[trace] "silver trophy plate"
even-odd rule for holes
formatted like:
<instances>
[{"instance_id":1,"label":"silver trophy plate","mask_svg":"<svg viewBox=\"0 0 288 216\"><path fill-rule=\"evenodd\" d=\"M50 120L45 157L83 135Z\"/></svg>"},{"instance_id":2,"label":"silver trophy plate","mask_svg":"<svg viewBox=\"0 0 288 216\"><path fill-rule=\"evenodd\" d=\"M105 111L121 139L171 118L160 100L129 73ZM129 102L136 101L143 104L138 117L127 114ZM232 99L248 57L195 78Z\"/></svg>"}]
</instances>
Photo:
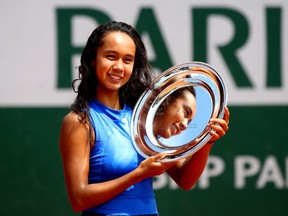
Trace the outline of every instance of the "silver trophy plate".
<instances>
[{"instance_id":1,"label":"silver trophy plate","mask_svg":"<svg viewBox=\"0 0 288 216\"><path fill-rule=\"evenodd\" d=\"M162 152L167 152L167 156L161 161L166 162L177 160L181 158L189 156L197 151L207 143L211 137L208 125L211 118L223 118L224 114L224 108L227 104L227 92L225 84L218 71L208 64L200 62L187 62L170 68L159 75L140 97L133 111L131 126L131 134L133 145L140 155L146 158ZM177 98L175 95L180 95L180 92L185 92L187 88L191 89L195 89L195 95L186 93L190 98L183 109L182 105L177 112L172 110L177 107L174 102ZM173 116L175 113L185 121L185 115L190 116L189 122L188 120L180 126L173 122ZM182 97L176 101L181 102L186 97ZM166 136L165 131L168 131L170 135Z\"/></svg>"}]
</instances>

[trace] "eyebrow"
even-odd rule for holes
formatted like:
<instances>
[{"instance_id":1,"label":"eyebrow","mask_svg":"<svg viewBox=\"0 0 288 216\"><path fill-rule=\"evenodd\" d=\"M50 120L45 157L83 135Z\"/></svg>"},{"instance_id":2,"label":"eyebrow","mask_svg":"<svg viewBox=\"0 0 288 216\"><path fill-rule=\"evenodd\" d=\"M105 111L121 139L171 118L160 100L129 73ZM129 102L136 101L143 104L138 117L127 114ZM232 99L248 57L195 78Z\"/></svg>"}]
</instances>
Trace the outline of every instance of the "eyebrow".
<instances>
[{"instance_id":1,"label":"eyebrow","mask_svg":"<svg viewBox=\"0 0 288 216\"><path fill-rule=\"evenodd\" d=\"M105 50L104 53L107 54L108 53L119 54L117 51L108 49L109 50ZM130 53L126 54L125 55L125 56L135 58L135 55L133 54L128 54Z\"/></svg>"}]
</instances>

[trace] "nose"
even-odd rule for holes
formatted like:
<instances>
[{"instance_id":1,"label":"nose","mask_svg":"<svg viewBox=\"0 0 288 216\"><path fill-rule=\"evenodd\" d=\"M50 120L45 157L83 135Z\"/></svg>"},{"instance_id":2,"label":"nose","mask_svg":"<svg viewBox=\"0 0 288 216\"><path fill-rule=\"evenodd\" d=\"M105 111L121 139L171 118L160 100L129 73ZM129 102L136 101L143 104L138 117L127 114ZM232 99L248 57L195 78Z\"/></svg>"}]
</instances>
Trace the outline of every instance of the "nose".
<instances>
[{"instance_id":1,"label":"nose","mask_svg":"<svg viewBox=\"0 0 288 216\"><path fill-rule=\"evenodd\" d=\"M112 68L113 68L113 70L122 72L124 69L124 65L121 59L120 59L116 61Z\"/></svg>"}]
</instances>

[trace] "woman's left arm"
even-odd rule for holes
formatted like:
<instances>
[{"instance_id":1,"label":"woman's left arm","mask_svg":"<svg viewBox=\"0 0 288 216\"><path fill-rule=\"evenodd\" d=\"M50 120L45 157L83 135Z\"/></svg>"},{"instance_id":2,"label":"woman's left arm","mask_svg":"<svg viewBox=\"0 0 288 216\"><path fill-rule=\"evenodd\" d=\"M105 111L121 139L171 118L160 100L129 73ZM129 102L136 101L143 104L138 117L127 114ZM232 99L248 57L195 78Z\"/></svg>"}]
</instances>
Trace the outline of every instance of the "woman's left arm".
<instances>
[{"instance_id":1,"label":"woman's left arm","mask_svg":"<svg viewBox=\"0 0 288 216\"><path fill-rule=\"evenodd\" d=\"M225 135L229 128L228 127L230 114L228 109L229 108L225 107L225 111L223 119L211 119L209 123L212 130L210 131L211 137L207 144L206 144L198 151L192 155L186 158L179 160L174 166L170 168L167 172L172 179L176 182L178 186L186 190L191 189L199 179L205 167L211 150L214 142Z\"/></svg>"}]
</instances>

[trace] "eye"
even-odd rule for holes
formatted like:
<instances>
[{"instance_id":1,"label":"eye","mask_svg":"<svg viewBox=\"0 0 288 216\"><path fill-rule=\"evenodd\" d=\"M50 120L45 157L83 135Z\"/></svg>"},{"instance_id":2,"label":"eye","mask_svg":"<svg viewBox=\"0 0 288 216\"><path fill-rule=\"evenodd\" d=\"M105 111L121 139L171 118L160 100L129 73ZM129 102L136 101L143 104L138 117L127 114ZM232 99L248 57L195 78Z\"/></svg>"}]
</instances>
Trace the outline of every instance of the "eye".
<instances>
[{"instance_id":1,"label":"eye","mask_svg":"<svg viewBox=\"0 0 288 216\"><path fill-rule=\"evenodd\" d=\"M110 60L115 60L116 58L116 56L112 54L108 54L106 57Z\"/></svg>"},{"instance_id":2,"label":"eye","mask_svg":"<svg viewBox=\"0 0 288 216\"><path fill-rule=\"evenodd\" d=\"M188 113L190 113L184 108L183 110L185 118L189 117L188 116Z\"/></svg>"},{"instance_id":3,"label":"eye","mask_svg":"<svg viewBox=\"0 0 288 216\"><path fill-rule=\"evenodd\" d=\"M181 105L178 111L178 112L182 118L187 118L187 116L188 114L186 109L182 106Z\"/></svg>"},{"instance_id":4,"label":"eye","mask_svg":"<svg viewBox=\"0 0 288 216\"><path fill-rule=\"evenodd\" d=\"M188 106L190 105L186 105L183 107L183 111L186 119L187 118L188 118L192 116L192 111L190 107Z\"/></svg>"},{"instance_id":5,"label":"eye","mask_svg":"<svg viewBox=\"0 0 288 216\"><path fill-rule=\"evenodd\" d=\"M134 62L134 58L128 57L129 58L125 58L124 61L126 64L129 64Z\"/></svg>"}]
</instances>

